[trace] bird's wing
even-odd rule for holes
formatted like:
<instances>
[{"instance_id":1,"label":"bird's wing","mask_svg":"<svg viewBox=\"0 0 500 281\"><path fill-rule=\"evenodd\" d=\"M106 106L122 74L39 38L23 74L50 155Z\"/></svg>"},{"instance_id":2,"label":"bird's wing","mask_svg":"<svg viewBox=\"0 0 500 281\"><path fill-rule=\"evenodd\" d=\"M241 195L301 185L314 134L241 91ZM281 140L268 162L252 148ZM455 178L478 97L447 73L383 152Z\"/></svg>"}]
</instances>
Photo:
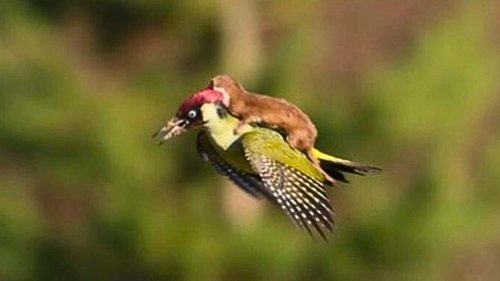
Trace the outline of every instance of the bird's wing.
<instances>
[{"instance_id":1,"label":"bird's wing","mask_svg":"<svg viewBox=\"0 0 500 281\"><path fill-rule=\"evenodd\" d=\"M203 160L211 164L219 174L226 176L234 183L246 192L254 197L259 198L263 195L267 197L271 197L270 195L264 187L261 179L258 174L252 174L244 172L231 165L221 156L221 152L210 140L206 132L204 131L199 131L197 138L197 149L200 156Z\"/></svg>"},{"instance_id":2,"label":"bird's wing","mask_svg":"<svg viewBox=\"0 0 500 281\"><path fill-rule=\"evenodd\" d=\"M266 129L260 129L243 135L242 142L245 154L253 169L258 172L266 189L271 193L275 200L297 225L306 230L311 234L314 230L326 240L325 231L333 232L334 223L334 214L325 191L322 177L317 176L318 172L311 173L311 163L300 152L293 150L283 138L278 134Z\"/></svg>"}]
</instances>

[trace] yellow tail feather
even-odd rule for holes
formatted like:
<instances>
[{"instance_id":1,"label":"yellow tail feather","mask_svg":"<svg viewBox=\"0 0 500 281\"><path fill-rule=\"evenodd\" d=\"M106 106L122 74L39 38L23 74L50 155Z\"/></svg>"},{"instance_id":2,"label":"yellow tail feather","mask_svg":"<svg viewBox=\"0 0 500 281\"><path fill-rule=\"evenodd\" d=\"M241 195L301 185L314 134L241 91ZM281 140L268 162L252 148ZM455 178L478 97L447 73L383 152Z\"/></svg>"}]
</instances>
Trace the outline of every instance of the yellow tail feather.
<instances>
[{"instance_id":1,"label":"yellow tail feather","mask_svg":"<svg viewBox=\"0 0 500 281\"><path fill-rule=\"evenodd\" d=\"M313 153L316 158L320 161L320 165L323 170L330 176L336 180L344 182L349 182L342 173L349 173L359 175L364 175L376 173L380 173L382 170L381 168L364 164L354 162L336 157L322 152L314 148L313 149Z\"/></svg>"},{"instance_id":2,"label":"yellow tail feather","mask_svg":"<svg viewBox=\"0 0 500 281\"><path fill-rule=\"evenodd\" d=\"M320 151L315 148L313 148L313 153L316 157L316 158L320 160L325 161L336 163L342 163L346 164L348 163L352 163L351 161L343 159L324 153Z\"/></svg>"}]
</instances>

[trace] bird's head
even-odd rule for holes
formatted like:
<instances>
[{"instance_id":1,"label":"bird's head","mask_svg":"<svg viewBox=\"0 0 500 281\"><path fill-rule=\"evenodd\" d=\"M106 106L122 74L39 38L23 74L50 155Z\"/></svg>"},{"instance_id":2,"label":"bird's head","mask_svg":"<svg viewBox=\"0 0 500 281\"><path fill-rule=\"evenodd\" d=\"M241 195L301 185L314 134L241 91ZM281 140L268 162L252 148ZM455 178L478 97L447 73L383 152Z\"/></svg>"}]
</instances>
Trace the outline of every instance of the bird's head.
<instances>
[{"instance_id":1,"label":"bird's head","mask_svg":"<svg viewBox=\"0 0 500 281\"><path fill-rule=\"evenodd\" d=\"M175 116L168 121L152 136L160 139L160 144L164 141L181 134L191 129L202 127L208 123L216 117L213 113L219 110L218 114L221 113L222 108L226 115L227 112L223 104L223 100L224 98L222 93L211 88L207 88L194 94L185 100L179 107Z\"/></svg>"}]
</instances>

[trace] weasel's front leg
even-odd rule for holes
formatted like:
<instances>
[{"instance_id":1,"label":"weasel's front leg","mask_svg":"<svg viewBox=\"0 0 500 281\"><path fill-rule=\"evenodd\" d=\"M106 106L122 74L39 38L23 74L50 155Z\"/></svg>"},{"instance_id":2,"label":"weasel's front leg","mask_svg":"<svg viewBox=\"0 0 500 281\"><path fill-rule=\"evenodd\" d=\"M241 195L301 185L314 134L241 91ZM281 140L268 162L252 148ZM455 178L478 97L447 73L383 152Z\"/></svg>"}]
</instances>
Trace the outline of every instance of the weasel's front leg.
<instances>
[{"instance_id":1,"label":"weasel's front leg","mask_svg":"<svg viewBox=\"0 0 500 281\"><path fill-rule=\"evenodd\" d=\"M252 123L258 123L262 122L262 119L260 117L256 116L249 116L241 119L234 129L233 132L235 135L239 135L244 126L248 125Z\"/></svg>"}]
</instances>

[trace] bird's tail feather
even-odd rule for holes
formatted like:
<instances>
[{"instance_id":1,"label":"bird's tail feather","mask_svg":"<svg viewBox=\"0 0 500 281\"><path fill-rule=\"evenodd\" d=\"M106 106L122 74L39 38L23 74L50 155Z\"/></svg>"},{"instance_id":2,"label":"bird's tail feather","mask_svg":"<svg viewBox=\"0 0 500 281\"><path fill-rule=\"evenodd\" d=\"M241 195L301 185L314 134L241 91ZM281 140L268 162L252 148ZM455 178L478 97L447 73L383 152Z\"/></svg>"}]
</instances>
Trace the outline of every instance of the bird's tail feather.
<instances>
[{"instance_id":1,"label":"bird's tail feather","mask_svg":"<svg viewBox=\"0 0 500 281\"><path fill-rule=\"evenodd\" d=\"M330 176L336 180L347 183L349 182L345 177L344 173L348 173L365 176L364 175L380 173L382 170L381 168L369 165L358 163L343 159L335 157L331 155L326 154L316 149L313 149L313 153L320 162L321 168Z\"/></svg>"}]
</instances>

